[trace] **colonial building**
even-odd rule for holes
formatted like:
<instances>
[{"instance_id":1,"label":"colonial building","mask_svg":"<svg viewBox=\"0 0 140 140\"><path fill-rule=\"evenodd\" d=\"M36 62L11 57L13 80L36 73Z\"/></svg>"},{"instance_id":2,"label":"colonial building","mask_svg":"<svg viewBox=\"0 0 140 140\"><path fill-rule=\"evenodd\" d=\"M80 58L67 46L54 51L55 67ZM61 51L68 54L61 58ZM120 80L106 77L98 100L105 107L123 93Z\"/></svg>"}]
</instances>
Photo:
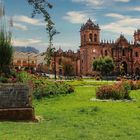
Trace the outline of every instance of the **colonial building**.
<instances>
[{"instance_id":1,"label":"colonial building","mask_svg":"<svg viewBox=\"0 0 140 140\"><path fill-rule=\"evenodd\" d=\"M81 37L80 56L80 73L83 75L87 75L93 72L92 64L94 60L95 59L101 57L108 56L112 57L115 63L115 68L116 72L119 72L120 68L120 66L123 66L126 74L132 74L139 75L140 73L140 30L135 31L134 36L134 43L132 42L130 43L121 33L120 37L113 42L114 41L100 41L100 31L101 31L98 24L94 24L90 19L81 27L80 32Z\"/></svg>"},{"instance_id":2,"label":"colonial building","mask_svg":"<svg viewBox=\"0 0 140 140\"><path fill-rule=\"evenodd\" d=\"M80 54L79 50L77 53L72 52L74 51L69 50L64 52L62 49L60 49L56 51L55 54L55 58L54 56L53 60L54 58L53 65L55 65L56 69L56 73L59 75L64 75L64 65L68 63L72 65L73 67L73 74L76 75L80 75Z\"/></svg>"},{"instance_id":3,"label":"colonial building","mask_svg":"<svg viewBox=\"0 0 140 140\"><path fill-rule=\"evenodd\" d=\"M35 53L28 53L18 52L14 52L13 57L13 66L16 68L20 68L18 69L23 68L30 68L28 67L35 69L36 69L37 65L37 54Z\"/></svg>"}]
</instances>

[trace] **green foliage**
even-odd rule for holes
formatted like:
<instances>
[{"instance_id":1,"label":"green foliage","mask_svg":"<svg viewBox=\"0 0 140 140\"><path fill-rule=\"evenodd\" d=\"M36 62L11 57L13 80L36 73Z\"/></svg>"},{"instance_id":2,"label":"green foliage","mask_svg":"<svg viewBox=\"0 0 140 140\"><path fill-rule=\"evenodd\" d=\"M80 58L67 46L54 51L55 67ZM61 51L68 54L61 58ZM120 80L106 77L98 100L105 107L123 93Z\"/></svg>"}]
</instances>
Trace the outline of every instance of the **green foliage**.
<instances>
[{"instance_id":1,"label":"green foliage","mask_svg":"<svg viewBox=\"0 0 140 140\"><path fill-rule=\"evenodd\" d=\"M57 82L53 82L51 83L50 83L46 85L38 85L35 89L34 87L34 92L33 94L36 99L40 99L46 97L52 97L54 96L64 94L62 95L67 94L74 92L74 88L71 86L62 82L61 83Z\"/></svg>"},{"instance_id":2,"label":"green foliage","mask_svg":"<svg viewBox=\"0 0 140 140\"><path fill-rule=\"evenodd\" d=\"M39 99L47 97L51 97L62 94L68 94L74 92L74 90L73 86L70 85L64 82L60 82L48 81L47 79L39 77L37 77L28 73L23 71L18 74L18 81L25 83L31 83L33 90L33 94L36 99Z\"/></svg>"},{"instance_id":3,"label":"green foliage","mask_svg":"<svg viewBox=\"0 0 140 140\"><path fill-rule=\"evenodd\" d=\"M46 51L45 54L45 59L48 66L50 66L51 60L52 55L53 57L54 51L55 49L51 47L53 47L53 43L52 42L55 35L59 34L59 32L55 29L55 25L53 21L52 21L49 13L48 12L48 8L51 9L53 7L51 3L50 5L50 1L49 3L48 0L27 0L29 4L33 6L33 8L34 8L32 13L32 17L35 17L36 14L42 14L44 18L44 20L46 23L46 31L48 35L49 41L49 46Z\"/></svg>"},{"instance_id":4,"label":"green foliage","mask_svg":"<svg viewBox=\"0 0 140 140\"><path fill-rule=\"evenodd\" d=\"M54 23L50 20L49 20L46 25L46 29L49 39L49 47L48 47L45 55L45 59L47 63L48 67L49 65L50 67L51 59L54 55L55 58L55 48L51 48L53 47L53 43L52 42L55 35L59 34L59 31L58 33L54 26Z\"/></svg>"},{"instance_id":5,"label":"green foliage","mask_svg":"<svg viewBox=\"0 0 140 140\"><path fill-rule=\"evenodd\" d=\"M0 76L0 83L7 83L8 82L8 78L4 77L5 76Z\"/></svg>"},{"instance_id":6,"label":"green foliage","mask_svg":"<svg viewBox=\"0 0 140 140\"><path fill-rule=\"evenodd\" d=\"M106 74L106 75L111 72L113 71L115 66L112 58L107 56L107 57L102 58L102 57L97 59L93 61L93 69L96 71L98 71L102 73L102 74Z\"/></svg>"},{"instance_id":7,"label":"green foliage","mask_svg":"<svg viewBox=\"0 0 140 140\"><path fill-rule=\"evenodd\" d=\"M128 82L131 88L131 90L136 90L140 89L140 80L135 81L131 80L129 80L128 79L127 84ZM126 80L125 79L125 81L126 81Z\"/></svg>"},{"instance_id":8,"label":"green foliage","mask_svg":"<svg viewBox=\"0 0 140 140\"><path fill-rule=\"evenodd\" d=\"M11 33L5 33L2 29L0 32L0 72L7 73L7 69L9 68L10 64L11 64L13 51L11 43Z\"/></svg>"},{"instance_id":9,"label":"green foliage","mask_svg":"<svg viewBox=\"0 0 140 140\"><path fill-rule=\"evenodd\" d=\"M47 98L40 100L33 100L33 105L35 109L35 114L41 118L41 121L37 123L27 122L1 122L0 129L0 139L3 140L139 140L140 134L139 129L140 131L140 96L139 91L131 91L131 97L136 99L136 102L100 102L90 101L91 98L95 97L95 92L96 86L89 86L85 84L85 86L76 86L74 94L71 94L67 96L56 96L53 98ZM101 82L98 81L97 85Z\"/></svg>"},{"instance_id":10,"label":"green foliage","mask_svg":"<svg viewBox=\"0 0 140 140\"><path fill-rule=\"evenodd\" d=\"M31 80L33 80L33 77L25 71L21 71L23 72L20 72L17 74L17 78L19 82L26 83L27 83Z\"/></svg>"},{"instance_id":11,"label":"green foliage","mask_svg":"<svg viewBox=\"0 0 140 140\"><path fill-rule=\"evenodd\" d=\"M54 55L55 49L56 48L53 48L49 47L46 52L45 54L45 58L44 59L46 62L47 66L50 66L52 56Z\"/></svg>"},{"instance_id":12,"label":"green foliage","mask_svg":"<svg viewBox=\"0 0 140 140\"><path fill-rule=\"evenodd\" d=\"M48 7L50 10L53 6L47 1L49 0L27 0L29 4L33 6L32 18L33 16L34 18L36 14L43 14L44 18L45 22L46 21L50 20L50 16L48 12Z\"/></svg>"}]
</instances>

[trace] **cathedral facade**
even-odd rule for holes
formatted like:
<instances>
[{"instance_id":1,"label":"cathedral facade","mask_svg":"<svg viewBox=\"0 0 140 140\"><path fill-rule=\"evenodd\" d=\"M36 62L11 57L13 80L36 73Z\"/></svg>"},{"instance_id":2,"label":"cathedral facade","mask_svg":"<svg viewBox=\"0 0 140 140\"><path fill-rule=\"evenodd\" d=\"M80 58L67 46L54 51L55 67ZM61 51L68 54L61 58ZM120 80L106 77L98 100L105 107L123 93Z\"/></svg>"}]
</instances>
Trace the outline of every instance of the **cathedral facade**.
<instances>
[{"instance_id":1,"label":"cathedral facade","mask_svg":"<svg viewBox=\"0 0 140 140\"><path fill-rule=\"evenodd\" d=\"M93 69L92 65L94 60L97 58L102 57L109 56L113 58L115 65L115 70L113 71L119 72L120 68L120 66L124 66L123 67L125 74L136 75L140 75L140 30L135 31L134 36L134 42L128 42L128 40L121 34L119 38L114 41L100 41L100 28L98 24L97 25L95 24L89 19L85 24L81 26L80 33L81 38L80 53L80 71L81 75L88 75L92 73Z\"/></svg>"},{"instance_id":2,"label":"cathedral facade","mask_svg":"<svg viewBox=\"0 0 140 140\"><path fill-rule=\"evenodd\" d=\"M133 37L134 37L134 41L133 42L129 42L122 34L114 41L101 41L100 36L101 29L100 28L98 24L97 25L95 24L89 19L85 24L81 26L80 33L81 42L79 50L76 53L70 50L64 52L61 48L56 51L54 56L52 58L50 67L45 66L44 68L43 66L43 71L41 68L44 62L44 56L40 55L42 57L43 57L41 62L38 56L37 58L37 62L35 66L39 70L47 73L48 71L52 73L54 73L55 70L57 75L64 75L64 70L63 66L66 62L72 65L73 67L74 75L81 75L85 76L92 75L93 71L93 61L98 58L101 57L110 56L113 60L115 64L114 74L115 73L119 73L122 66L125 74L136 75L140 75L140 30L135 31ZM19 63L16 63L17 65L20 66ZM16 60L16 62L19 62L19 60Z\"/></svg>"}]
</instances>

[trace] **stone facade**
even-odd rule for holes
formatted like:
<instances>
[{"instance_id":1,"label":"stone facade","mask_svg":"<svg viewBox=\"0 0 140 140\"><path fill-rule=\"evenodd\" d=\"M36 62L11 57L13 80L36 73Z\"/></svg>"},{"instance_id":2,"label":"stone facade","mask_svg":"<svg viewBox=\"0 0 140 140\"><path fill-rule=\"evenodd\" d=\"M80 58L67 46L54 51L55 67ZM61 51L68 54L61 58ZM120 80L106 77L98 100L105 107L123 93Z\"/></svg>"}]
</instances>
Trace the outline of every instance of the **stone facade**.
<instances>
[{"instance_id":1,"label":"stone facade","mask_svg":"<svg viewBox=\"0 0 140 140\"><path fill-rule=\"evenodd\" d=\"M126 74L132 74L139 75L140 73L140 30L135 31L134 36L134 44L132 41L131 43L121 34L119 38L115 41L100 41L100 29L98 24L94 24L90 19L81 27L80 32L81 37L80 56L80 73L83 75L87 75L92 73L92 64L94 60L95 59L101 57L108 56L112 57L115 63L115 71L118 72L119 72L120 68L120 66L123 66Z\"/></svg>"},{"instance_id":2,"label":"stone facade","mask_svg":"<svg viewBox=\"0 0 140 140\"><path fill-rule=\"evenodd\" d=\"M64 75L64 71L63 67L65 63L66 62L67 62L73 66L73 69L74 75L80 75L80 61L79 57L80 59L79 55L80 57L80 52L74 53L73 51L69 50L64 52L60 47L55 53L54 57L52 59L51 67L53 70L55 65L56 69L56 74L59 75Z\"/></svg>"}]
</instances>

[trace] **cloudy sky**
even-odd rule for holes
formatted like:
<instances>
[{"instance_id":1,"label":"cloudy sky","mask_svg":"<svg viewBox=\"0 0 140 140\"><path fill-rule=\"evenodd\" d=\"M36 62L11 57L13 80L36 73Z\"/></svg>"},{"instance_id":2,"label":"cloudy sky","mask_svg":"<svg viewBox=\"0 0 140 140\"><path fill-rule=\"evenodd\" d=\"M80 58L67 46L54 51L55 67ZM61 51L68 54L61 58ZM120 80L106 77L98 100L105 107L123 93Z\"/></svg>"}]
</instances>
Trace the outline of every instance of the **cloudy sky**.
<instances>
[{"instance_id":1,"label":"cloudy sky","mask_svg":"<svg viewBox=\"0 0 140 140\"><path fill-rule=\"evenodd\" d=\"M134 31L135 30L140 27L140 0L49 0L53 5L53 9L49 11L56 25L56 29L61 33L54 38L54 47L58 48L60 47L65 50L71 49L76 51L79 47L80 43L80 37L79 32L81 25L87 21L90 17L96 24L98 23L101 29L101 39L115 40L121 33L125 35L128 39L128 40L132 40ZM14 26L12 30L13 32L13 41L14 45L19 46L32 46L36 48L42 52L46 50L48 39L48 37L45 31L45 25L41 16L38 16L32 20L31 15L32 7L28 5L27 0L4 0L5 5L6 9L6 14L8 17L12 17L14 22Z\"/></svg>"}]
</instances>

